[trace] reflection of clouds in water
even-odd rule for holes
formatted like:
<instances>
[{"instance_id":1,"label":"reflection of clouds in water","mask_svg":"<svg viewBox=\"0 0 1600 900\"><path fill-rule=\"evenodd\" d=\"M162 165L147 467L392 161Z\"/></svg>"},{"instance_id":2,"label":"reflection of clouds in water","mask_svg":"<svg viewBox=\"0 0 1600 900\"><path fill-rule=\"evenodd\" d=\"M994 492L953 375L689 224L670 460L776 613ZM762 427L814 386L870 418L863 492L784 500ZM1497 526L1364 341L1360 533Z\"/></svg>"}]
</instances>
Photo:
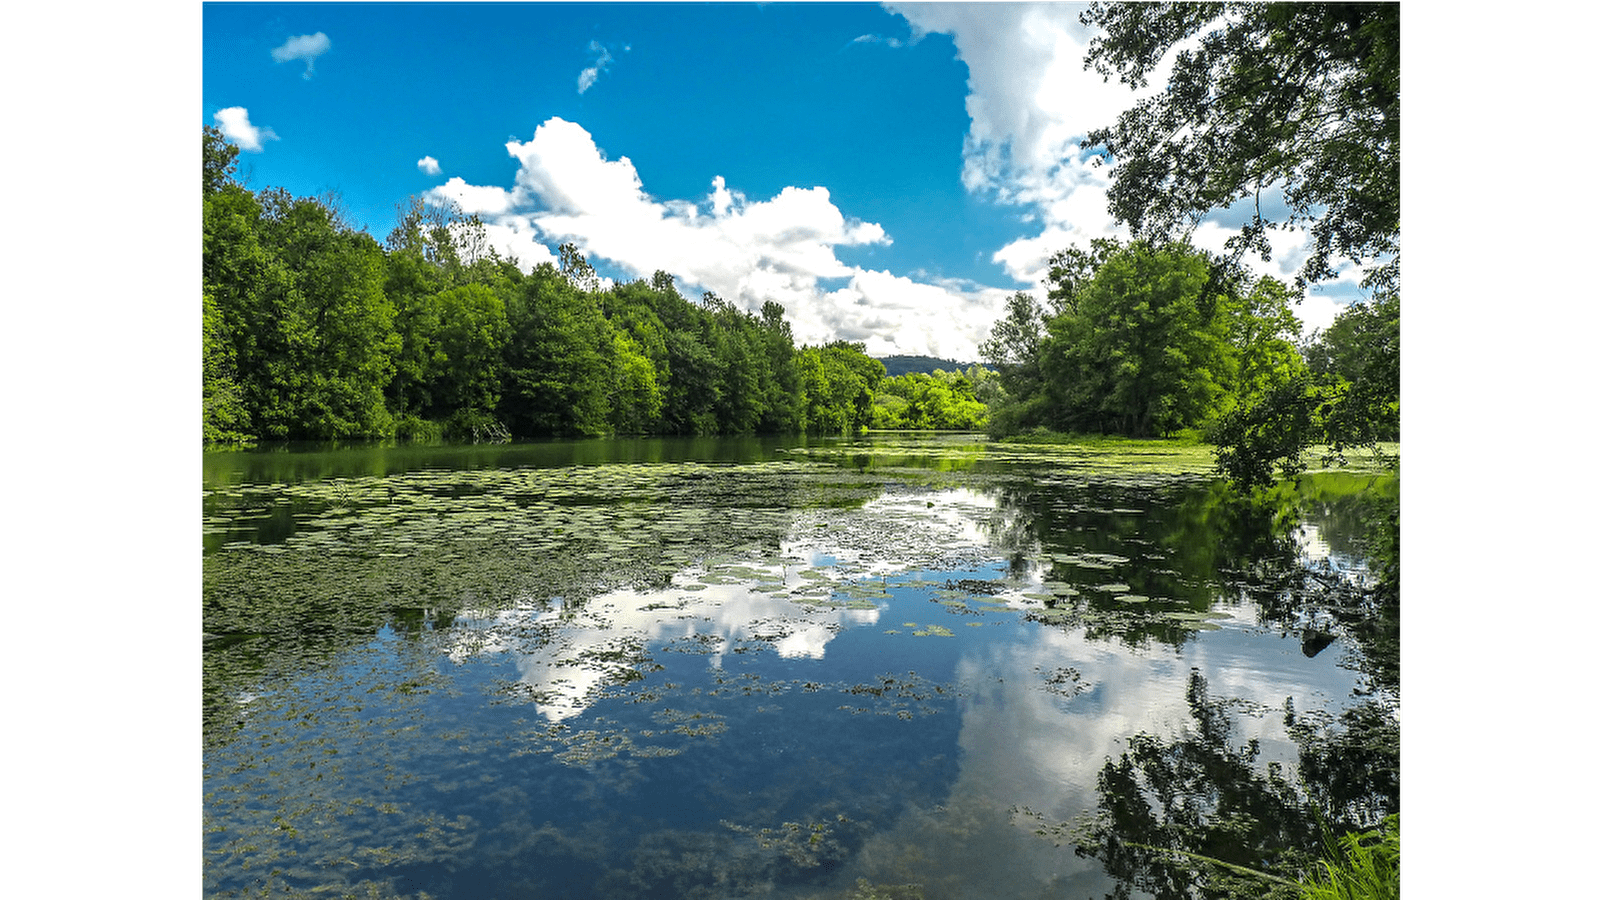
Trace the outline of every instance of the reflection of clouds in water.
<instances>
[{"instance_id":1,"label":"reflection of clouds in water","mask_svg":"<svg viewBox=\"0 0 1600 900\"><path fill-rule=\"evenodd\" d=\"M1309 566L1326 566L1349 582L1359 586L1370 586L1369 568L1364 560L1356 559L1347 554L1333 551L1318 525L1310 523L1303 523L1291 533L1298 548L1302 563Z\"/></svg>"},{"instance_id":2,"label":"reflection of clouds in water","mask_svg":"<svg viewBox=\"0 0 1600 900\"><path fill-rule=\"evenodd\" d=\"M917 568L957 568L977 560L989 560L999 556L992 535L1005 529L998 521L1008 517L992 494L965 489L925 490L889 490L855 510L809 510L800 512L780 551L784 559L819 563L831 560L851 574L885 575Z\"/></svg>"},{"instance_id":3,"label":"reflection of clouds in water","mask_svg":"<svg viewBox=\"0 0 1600 900\"><path fill-rule=\"evenodd\" d=\"M459 662L473 656L512 653L521 684L535 701L539 715L556 723L584 712L602 687L624 679L643 660L646 646L677 641L693 641L711 666L718 666L735 641L766 642L785 658L822 659L828 642L845 626L875 624L878 609L850 609L806 603L754 590L821 590L811 596L821 601L832 589L826 582L819 589L795 567L742 566L747 578L728 584L697 584L696 575L731 581L716 570L684 574L671 589L646 592L618 590L569 607L558 598L542 605L460 615L450 633L449 657Z\"/></svg>"},{"instance_id":4,"label":"reflection of clouds in water","mask_svg":"<svg viewBox=\"0 0 1600 900\"><path fill-rule=\"evenodd\" d=\"M988 535L999 512L994 497L966 489L931 491L891 491L856 510L802 510L779 550L779 563L690 569L678 575L672 588L644 593L628 589L605 594L569 608L561 599L495 612L463 613L451 629L449 655L458 662L475 655L514 653L520 681L544 717L555 723L582 713L602 687L622 678L642 657L646 644L692 640L716 667L736 641L766 642L783 658L821 660L831 639L844 627L876 624L878 608L841 608L832 596L836 589L861 578L995 557Z\"/></svg>"},{"instance_id":5,"label":"reflection of clouds in water","mask_svg":"<svg viewBox=\"0 0 1600 900\"><path fill-rule=\"evenodd\" d=\"M1178 651L1159 644L1139 651L1087 639L1082 630L1025 626L1012 641L970 649L956 664L961 689L960 775L939 810L909 816L891 831L874 837L863 855L863 876L883 880L906 875L908 853L915 852L914 874L928 882L984 884L993 896L1035 896L1048 888L1066 895L1098 896L1112 889L1097 860L1078 858L1070 848L1033 836L1034 820L1003 814L1013 807L1028 807L1049 823L1066 822L1098 807L1097 779L1105 763L1128 750L1127 737L1144 732L1166 741L1195 728L1186 697L1192 667L1206 679L1211 700L1228 700L1235 727L1227 742L1236 747L1260 740L1260 766L1278 760L1292 773L1298 755L1283 723L1283 701L1292 695L1301 711L1350 695L1357 676L1326 659L1305 659L1295 640L1237 626L1206 633ZM1048 689L1046 677L1065 668L1077 671L1084 691L1068 698Z\"/></svg>"}]
</instances>

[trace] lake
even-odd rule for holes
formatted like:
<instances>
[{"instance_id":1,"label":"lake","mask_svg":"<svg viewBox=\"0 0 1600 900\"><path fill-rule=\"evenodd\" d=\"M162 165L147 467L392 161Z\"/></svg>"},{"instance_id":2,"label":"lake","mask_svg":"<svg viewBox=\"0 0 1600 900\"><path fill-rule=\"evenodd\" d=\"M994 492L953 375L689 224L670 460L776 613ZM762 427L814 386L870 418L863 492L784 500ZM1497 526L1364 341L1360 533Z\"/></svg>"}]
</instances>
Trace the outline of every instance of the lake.
<instances>
[{"instance_id":1,"label":"lake","mask_svg":"<svg viewBox=\"0 0 1600 900\"><path fill-rule=\"evenodd\" d=\"M860 438L675 439L207 453L203 465L204 890L208 897L949 898L1265 895L1267 888L1201 857L1283 872L1303 862L1315 810L1342 826L1369 826L1398 808L1398 631L1372 603L1368 532L1376 497L1393 496L1393 480L1373 469L1310 474L1267 501L1245 502L1215 480L1209 449L1158 442L1025 447L963 435Z\"/></svg>"}]
</instances>

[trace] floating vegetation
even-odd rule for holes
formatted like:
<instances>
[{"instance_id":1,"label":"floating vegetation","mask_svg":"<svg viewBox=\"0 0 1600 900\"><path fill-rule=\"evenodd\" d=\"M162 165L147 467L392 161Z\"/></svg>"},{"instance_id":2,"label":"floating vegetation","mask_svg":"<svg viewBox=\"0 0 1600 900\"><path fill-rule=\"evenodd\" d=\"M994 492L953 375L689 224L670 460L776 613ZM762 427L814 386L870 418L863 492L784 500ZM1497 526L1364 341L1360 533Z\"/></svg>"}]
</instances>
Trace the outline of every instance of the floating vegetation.
<instances>
[{"instance_id":1,"label":"floating vegetation","mask_svg":"<svg viewBox=\"0 0 1600 900\"><path fill-rule=\"evenodd\" d=\"M1045 672L1041 667L1034 670L1042 674L1044 689L1052 693L1069 698L1075 697L1092 687L1082 677L1081 672L1075 667L1059 667Z\"/></svg>"},{"instance_id":2,"label":"floating vegetation","mask_svg":"<svg viewBox=\"0 0 1600 900\"><path fill-rule=\"evenodd\" d=\"M956 794L1003 789L1013 770L1069 765L1062 756L984 768L966 744L1012 726L1004 710L1035 709L1042 718L1019 727L1016 752L1062 744L1048 715L1092 715L1096 690L1145 691L1097 673L1157 672L1165 650L1200 640L1232 611L1256 623L1254 557L1218 542L1204 503L1210 460L1189 448L999 446L974 437L932 442L909 438L863 448L839 442L745 464L672 463L402 471L281 484L224 484L205 491L203 511L204 880L206 896L466 897L489 893L586 898L777 896L828 898L955 896L982 890L959 865L926 866L929 857L991 854L1013 829L973 808L1002 798ZM1270 727L1280 697L1242 698L1233 707ZM1304 547L1349 555L1332 529L1301 532ZM1093 669L1123 644L1150 648ZM1261 629L1237 629L1252 640L1276 639ZM1301 724L1329 715L1306 707ZM916 843L937 832L939 848Z\"/></svg>"}]
</instances>

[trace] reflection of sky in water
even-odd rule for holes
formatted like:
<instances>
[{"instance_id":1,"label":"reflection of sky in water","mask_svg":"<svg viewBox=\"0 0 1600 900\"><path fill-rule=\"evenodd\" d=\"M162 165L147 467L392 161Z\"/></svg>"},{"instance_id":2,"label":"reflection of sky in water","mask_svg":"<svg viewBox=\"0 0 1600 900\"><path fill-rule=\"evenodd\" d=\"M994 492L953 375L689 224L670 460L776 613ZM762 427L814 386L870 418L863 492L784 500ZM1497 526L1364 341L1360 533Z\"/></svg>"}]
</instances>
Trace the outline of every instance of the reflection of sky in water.
<instances>
[{"instance_id":1,"label":"reflection of sky in water","mask_svg":"<svg viewBox=\"0 0 1600 900\"><path fill-rule=\"evenodd\" d=\"M1361 584L1368 580L1369 572L1364 560L1353 558L1348 554L1335 552L1322 535L1322 530L1317 524L1308 522L1300 525L1292 533L1303 562L1309 565L1324 565L1353 583Z\"/></svg>"},{"instance_id":2,"label":"reflection of sky in water","mask_svg":"<svg viewBox=\"0 0 1600 900\"><path fill-rule=\"evenodd\" d=\"M699 642L710 666L718 667L734 642L766 642L783 658L823 659L827 643L846 625L872 625L878 620L877 608L841 608L805 604L788 598L789 591L807 592L815 600L831 593L832 577L804 577L807 570L784 566L738 567L759 573L760 581L706 584L690 575L677 577L678 587L661 591L616 590L569 609L559 598L548 603L490 613L468 613L458 617L447 653L457 662L476 654L510 653L523 683L538 700L538 713L554 723L582 713L598 689L615 677L618 666L593 662L599 660L629 664L644 646L687 640ZM725 569L712 577L729 580Z\"/></svg>"},{"instance_id":3,"label":"reflection of sky in water","mask_svg":"<svg viewBox=\"0 0 1600 900\"><path fill-rule=\"evenodd\" d=\"M899 489L853 510L801 510L773 559L718 561L679 572L665 590L616 590L573 605L556 598L496 611L465 612L432 637L450 662L402 671L442 676L448 687L394 704L429 711L413 724L362 733L340 751L365 754L371 773L342 762L353 792L377 790L379 764L411 768L419 786L391 796L404 812L470 822L476 842L437 857L420 852L408 872L440 896L482 896L522 882L548 896L676 896L682 884L648 871L701 854L707 867L746 865L752 894L783 883L832 885L832 897L861 877L877 883L921 883L930 897L1099 896L1112 888L1098 864L1036 837L1011 811L1024 805L1059 823L1096 807L1096 775L1137 733L1169 738L1192 726L1185 695L1191 669L1206 677L1212 695L1236 704L1234 747L1259 738L1264 762L1296 759L1281 718L1285 697L1303 711L1346 703L1358 676L1337 666L1337 652L1306 658L1296 638L1261 629L1247 602L1179 648L1155 642L1136 649L1086 637L1084 629L1026 622L1018 610L1038 608L1044 569L1007 567L990 539L1006 512L984 492ZM1004 591L958 606L940 603L937 585L966 578L996 584L1010 576ZM849 842L826 866L805 857L829 841ZM1308 559L1329 558L1310 525L1300 538ZM827 840L787 845L785 822ZM379 857L355 866L380 881L393 871ZM356 661L349 677L357 683L401 678L360 672ZM511 681L521 693L507 697L499 681ZM380 700L364 714L382 720ZM560 879L539 872L564 865Z\"/></svg>"}]
</instances>

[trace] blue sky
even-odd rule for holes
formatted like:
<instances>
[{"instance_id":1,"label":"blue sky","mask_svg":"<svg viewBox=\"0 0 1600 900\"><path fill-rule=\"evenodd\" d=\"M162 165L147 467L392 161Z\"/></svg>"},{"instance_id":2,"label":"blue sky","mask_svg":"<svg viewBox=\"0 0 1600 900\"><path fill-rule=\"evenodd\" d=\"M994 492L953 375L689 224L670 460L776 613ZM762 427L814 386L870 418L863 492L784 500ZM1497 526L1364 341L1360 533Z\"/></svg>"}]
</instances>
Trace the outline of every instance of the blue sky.
<instances>
[{"instance_id":1,"label":"blue sky","mask_svg":"<svg viewBox=\"0 0 1600 900\"><path fill-rule=\"evenodd\" d=\"M528 267L550 258L563 241L578 244L602 274L620 281L669 270L687 293L709 290L753 310L770 298L783 304L800 341L860 340L872 354L924 353L970 361L1011 292L1039 289L1049 254L1101 234L1125 234L1105 213L1106 170L1090 167L1076 144L1089 129L1108 122L1136 96L1081 69L1088 33L1076 22L1080 4L226 4L203 5L201 123L219 125L242 150L240 171L252 188L282 187L299 196L337 191L355 224L382 240L393 225L396 205L413 195L480 215L497 247ZM1324 326L1354 288L1346 282L1307 300L1300 312L1309 327ZM1261 271L1287 277L1304 254L1290 239ZM1227 235L1219 217L1195 233L1197 244L1219 247Z\"/></svg>"}]
</instances>

